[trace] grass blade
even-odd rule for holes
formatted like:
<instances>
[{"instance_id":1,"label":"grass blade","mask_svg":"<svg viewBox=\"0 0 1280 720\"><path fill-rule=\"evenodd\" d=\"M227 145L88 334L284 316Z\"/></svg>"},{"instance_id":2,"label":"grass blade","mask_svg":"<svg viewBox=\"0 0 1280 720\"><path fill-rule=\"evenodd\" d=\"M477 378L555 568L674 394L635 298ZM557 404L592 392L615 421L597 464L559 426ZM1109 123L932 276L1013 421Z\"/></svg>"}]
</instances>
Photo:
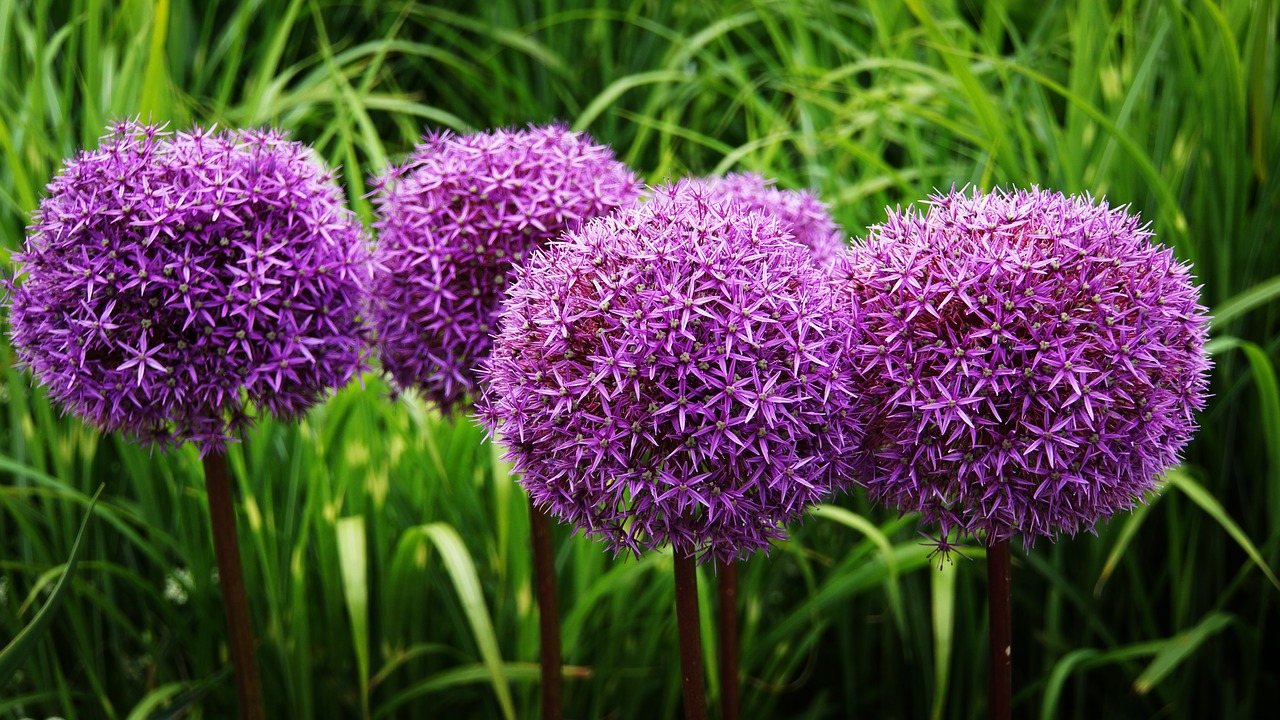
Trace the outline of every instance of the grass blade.
<instances>
[{"instance_id":1,"label":"grass blade","mask_svg":"<svg viewBox=\"0 0 1280 720\"><path fill-rule=\"evenodd\" d=\"M100 486L93 498L82 522L61 577L51 592L47 601L29 624L20 631L0 653L0 688L5 685L39 643L66 596L81 555L82 541L93 514L93 508L104 486Z\"/></svg>"},{"instance_id":2,"label":"grass blade","mask_svg":"<svg viewBox=\"0 0 1280 720\"><path fill-rule=\"evenodd\" d=\"M169 0L158 0L154 5L152 21L152 32L140 106L140 110L146 120L161 121L168 119L166 98L170 95L166 87L168 75L165 48L169 22Z\"/></svg>"},{"instance_id":3,"label":"grass blade","mask_svg":"<svg viewBox=\"0 0 1280 720\"><path fill-rule=\"evenodd\" d=\"M883 557L888 575L886 587L895 621L902 628L903 617L899 583L899 569L896 555L892 544L883 531L868 519L840 507L831 505L819 505L810 510L814 516L831 520L862 533L875 544Z\"/></svg>"},{"instance_id":4,"label":"grass blade","mask_svg":"<svg viewBox=\"0 0 1280 720\"><path fill-rule=\"evenodd\" d=\"M1041 720L1052 720L1056 715L1056 711L1060 704L1061 692L1066 681L1077 667L1099 656L1100 652L1096 650L1087 648L1074 651L1067 654L1055 664L1049 676L1042 700L1041 713Z\"/></svg>"},{"instance_id":5,"label":"grass blade","mask_svg":"<svg viewBox=\"0 0 1280 720\"><path fill-rule=\"evenodd\" d=\"M1100 595L1103 587L1114 572L1120 560L1136 535L1155 502L1159 499L1160 495L1155 495L1149 502L1138 506L1125 521L1120 533L1105 561L1094 588L1095 597Z\"/></svg>"},{"instance_id":6,"label":"grass blade","mask_svg":"<svg viewBox=\"0 0 1280 720\"><path fill-rule=\"evenodd\" d=\"M1261 429L1264 436L1268 467L1268 485L1270 496L1268 500L1272 518L1280 517L1280 387L1273 364L1265 351L1255 343L1243 342L1240 346L1249 363L1257 390L1259 403L1261 410Z\"/></svg>"},{"instance_id":7,"label":"grass blade","mask_svg":"<svg viewBox=\"0 0 1280 720\"><path fill-rule=\"evenodd\" d=\"M364 516L338 518L336 528L340 568L343 584L343 592L351 619L353 641L360 675L361 705L364 717L369 718L369 617L366 536Z\"/></svg>"},{"instance_id":8,"label":"grass blade","mask_svg":"<svg viewBox=\"0 0 1280 720\"><path fill-rule=\"evenodd\" d=\"M1227 513L1219 501L1202 486L1197 483L1182 469L1176 467L1165 474L1169 485L1181 491L1216 521L1229 534L1276 588L1280 591L1280 582L1252 541Z\"/></svg>"},{"instance_id":9,"label":"grass blade","mask_svg":"<svg viewBox=\"0 0 1280 720\"><path fill-rule=\"evenodd\" d=\"M1211 324L1211 328L1219 328L1240 316L1280 298L1280 275L1257 284L1250 288L1233 296L1220 304L1214 309Z\"/></svg>"},{"instance_id":10,"label":"grass blade","mask_svg":"<svg viewBox=\"0 0 1280 720\"><path fill-rule=\"evenodd\" d=\"M131 711L125 720L178 720L184 717L216 687L232 676L232 668L227 666L211 677L198 682L187 681L171 683L157 688L146 696Z\"/></svg>"},{"instance_id":11,"label":"grass blade","mask_svg":"<svg viewBox=\"0 0 1280 720\"><path fill-rule=\"evenodd\" d=\"M492 620L486 604L474 562L461 538L453 527L442 523L434 523L417 527L415 531L432 542L440 554L472 629L474 638L504 717L508 720L514 720L515 712L512 697Z\"/></svg>"},{"instance_id":12,"label":"grass blade","mask_svg":"<svg viewBox=\"0 0 1280 720\"><path fill-rule=\"evenodd\" d=\"M1066 654L1055 664L1048 677L1042 700L1041 711L1041 720L1053 720L1057 715L1057 710L1063 705L1062 692L1066 682L1076 670L1123 662L1156 654L1168 645L1168 639L1151 642L1145 642L1106 651L1089 648L1079 649Z\"/></svg>"},{"instance_id":13,"label":"grass blade","mask_svg":"<svg viewBox=\"0 0 1280 720\"><path fill-rule=\"evenodd\" d=\"M956 580L957 570L954 563L944 563L938 571L930 574L931 605L934 641L934 693L931 717L935 720L939 720L943 717L947 694L953 642L955 611Z\"/></svg>"},{"instance_id":14,"label":"grass blade","mask_svg":"<svg viewBox=\"0 0 1280 720\"><path fill-rule=\"evenodd\" d=\"M1133 684L1134 690L1140 695L1144 695L1171 673L1184 660L1193 653L1202 643L1234 622L1234 618L1224 613L1215 612L1206 617L1192 629L1166 641L1165 645Z\"/></svg>"},{"instance_id":15,"label":"grass blade","mask_svg":"<svg viewBox=\"0 0 1280 720\"><path fill-rule=\"evenodd\" d=\"M126 720L153 720L159 710L168 706L171 700L178 696L190 687L191 683L181 682L166 684L156 688L145 696L126 716Z\"/></svg>"},{"instance_id":16,"label":"grass blade","mask_svg":"<svg viewBox=\"0 0 1280 720\"><path fill-rule=\"evenodd\" d=\"M374 718L392 717L393 711L411 700L422 696L484 681L492 677L493 669L484 664L471 664L440 672L417 683L382 705ZM535 682L540 679L540 669L536 663L502 663L497 670L504 681ZM570 666L564 667L565 676L583 678L592 676L589 668Z\"/></svg>"},{"instance_id":17,"label":"grass blade","mask_svg":"<svg viewBox=\"0 0 1280 720\"><path fill-rule=\"evenodd\" d=\"M659 70L634 74L617 79L592 100L573 123L572 129L578 131L585 130L606 110L613 106L620 97L631 89L650 84L673 83L689 79L685 73L676 71Z\"/></svg>"}]
</instances>

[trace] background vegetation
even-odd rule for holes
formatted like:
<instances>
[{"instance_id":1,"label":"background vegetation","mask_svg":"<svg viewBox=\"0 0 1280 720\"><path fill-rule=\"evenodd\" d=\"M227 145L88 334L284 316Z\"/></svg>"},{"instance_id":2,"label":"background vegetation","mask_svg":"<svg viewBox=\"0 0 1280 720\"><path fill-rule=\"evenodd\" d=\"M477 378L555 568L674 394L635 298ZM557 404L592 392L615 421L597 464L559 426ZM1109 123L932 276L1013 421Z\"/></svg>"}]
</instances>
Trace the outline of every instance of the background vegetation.
<instances>
[{"instance_id":1,"label":"background vegetation","mask_svg":"<svg viewBox=\"0 0 1280 720\"><path fill-rule=\"evenodd\" d=\"M482 128L560 118L608 143L650 179L748 168L821 193L855 237L892 206L953 185L1036 184L1132 204L1197 272L1214 315L1214 396L1184 465L1151 504L1088 535L1015 554L1015 714L1024 717L1264 717L1280 692L1278 588L1268 569L1280 561L1280 396L1273 364L1280 346L1280 124L1277 0L796 1L564 0L427 3L311 0L0 0L0 267L10 276L26 219L62 158L95 141L109 119L138 113L174 123L279 124L341 166L355 208L367 218L366 179L411 146L424 127ZM241 531L268 699L274 717L533 717L536 713L536 643L525 498L470 422L444 420L411 397L391 404L383 382L372 374L293 428L265 422L231 453L241 491ZM193 450L155 456L61 416L14 366L12 348L0 342L0 645L29 622L63 568L92 493L105 482L65 604L38 650L0 693L0 718L228 717L233 702L200 473ZM743 568L745 705L752 717L977 717L985 709L985 565L964 559L940 569L928 559L915 525L850 496L820 510L772 553ZM672 718L679 708L669 555L620 560L561 528L558 560L572 718Z\"/></svg>"}]
</instances>

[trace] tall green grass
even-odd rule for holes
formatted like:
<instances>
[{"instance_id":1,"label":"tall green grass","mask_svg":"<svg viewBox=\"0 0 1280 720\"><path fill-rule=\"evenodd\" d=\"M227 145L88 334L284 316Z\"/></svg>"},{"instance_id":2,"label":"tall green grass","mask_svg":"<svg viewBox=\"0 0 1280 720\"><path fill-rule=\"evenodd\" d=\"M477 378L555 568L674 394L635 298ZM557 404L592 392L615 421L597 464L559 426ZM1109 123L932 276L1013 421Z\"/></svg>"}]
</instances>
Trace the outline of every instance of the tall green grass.
<instances>
[{"instance_id":1,"label":"tall green grass","mask_svg":"<svg viewBox=\"0 0 1280 720\"><path fill-rule=\"evenodd\" d=\"M734 2L531 0L438 4L366 1L0 0L0 263L9 275L26 219L62 157L94 142L110 118L139 115L173 123L280 124L340 166L355 209L367 217L366 178L410 147L425 125L463 129L561 119L606 141L650 179L746 168L819 190L854 236L894 206L953 185L1036 184L1131 203L1198 273L1214 314L1214 396L1184 466L1152 503L1087 535L1015 554L1015 714L1048 717L1264 717L1274 701L1280 669L1267 659L1277 636L1280 594L1269 574L1280 565L1280 398L1274 364L1280 344L1280 239L1279 3L1275 0ZM472 424L442 419L410 397L391 404L382 380L370 375L292 428L265 421L230 453L241 488L242 538L268 701L277 717L535 717L537 643L525 498ZM58 618L15 678L0 687L0 717L228 717L233 700L198 463L190 449L161 456L97 434L53 408L0 347L0 646L33 620L69 558L93 491L106 482ZM819 510L785 543L742 568L744 704L757 717L977 717L985 705L983 564L964 560L937 570L909 518L899 519L851 497ZM673 717L679 705L668 555L612 559L595 544L558 530L569 715L586 718ZM708 676L715 696L714 643L708 643Z\"/></svg>"}]
</instances>

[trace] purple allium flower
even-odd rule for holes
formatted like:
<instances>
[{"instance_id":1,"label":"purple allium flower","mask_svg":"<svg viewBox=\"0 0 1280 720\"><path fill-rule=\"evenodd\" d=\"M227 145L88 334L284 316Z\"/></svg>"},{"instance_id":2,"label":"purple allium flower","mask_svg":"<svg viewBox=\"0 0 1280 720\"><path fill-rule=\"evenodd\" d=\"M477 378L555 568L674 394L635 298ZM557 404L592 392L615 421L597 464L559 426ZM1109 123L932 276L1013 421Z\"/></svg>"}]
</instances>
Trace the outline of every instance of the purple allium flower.
<instances>
[{"instance_id":1,"label":"purple allium flower","mask_svg":"<svg viewBox=\"0 0 1280 720\"><path fill-rule=\"evenodd\" d=\"M775 214L784 228L792 233L797 241L809 248L817 262L827 266L848 249L842 229L833 220L825 204L806 191L785 190L774 187L774 181L753 173L734 173L721 178L710 177L697 180L705 185L711 197L743 205L745 209Z\"/></svg>"},{"instance_id":2,"label":"purple allium flower","mask_svg":"<svg viewBox=\"0 0 1280 720\"><path fill-rule=\"evenodd\" d=\"M940 531L943 550L953 529L962 537L983 536L989 544L1021 533L1025 542L1077 531L1132 507L1178 457L1195 428L1193 412L1204 407L1209 364L1204 351L1208 320L1188 266L1176 260L1171 250L1155 244L1137 216L1094 200L1035 189L987 194L955 192L931 198L928 209L893 213L853 255L850 288L862 308L872 355L867 393L875 403L858 469L872 499L915 513Z\"/></svg>"},{"instance_id":3,"label":"purple allium flower","mask_svg":"<svg viewBox=\"0 0 1280 720\"><path fill-rule=\"evenodd\" d=\"M589 218L606 214L639 198L639 179L605 147L585 135L556 125L521 130L497 130L458 137L447 132L427 135L406 162L377 180L378 246L375 252L375 321L382 364L399 388L416 387L447 414L475 392L479 363L489 355L497 315L510 271L534 249Z\"/></svg>"},{"instance_id":4,"label":"purple allium flower","mask_svg":"<svg viewBox=\"0 0 1280 720\"><path fill-rule=\"evenodd\" d=\"M773 216L716 202L696 183L656 189L650 201L592 221L530 257L510 288L479 404L480 420L504 442L531 498L562 520L605 539L617 551L673 543L687 551L728 560L768 546L811 503L823 499L850 470L849 458L861 432L854 411L854 349L864 344L834 275L819 267Z\"/></svg>"},{"instance_id":5,"label":"purple allium flower","mask_svg":"<svg viewBox=\"0 0 1280 720\"><path fill-rule=\"evenodd\" d=\"M214 133L198 129L171 137L158 127L124 121L113 126L98 148L70 159L51 183L28 231L25 253L16 255L19 282L12 293L12 334L19 356L54 398L104 431L119 430L148 442L179 443L191 439L216 450L248 421L250 407L287 417L296 416L360 370L367 333L360 315L370 272L365 236L357 219L346 209L333 175L308 148L271 129Z\"/></svg>"}]
</instances>

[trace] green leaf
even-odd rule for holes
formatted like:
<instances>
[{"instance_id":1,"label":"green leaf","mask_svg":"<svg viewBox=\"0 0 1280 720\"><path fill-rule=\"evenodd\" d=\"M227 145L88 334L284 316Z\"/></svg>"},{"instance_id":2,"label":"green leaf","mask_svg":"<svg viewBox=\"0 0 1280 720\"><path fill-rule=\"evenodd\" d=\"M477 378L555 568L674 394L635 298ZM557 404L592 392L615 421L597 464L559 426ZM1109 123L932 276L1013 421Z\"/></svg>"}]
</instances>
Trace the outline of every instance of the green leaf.
<instances>
[{"instance_id":1,"label":"green leaf","mask_svg":"<svg viewBox=\"0 0 1280 720\"><path fill-rule=\"evenodd\" d=\"M1134 690L1140 695L1145 695L1197 649L1203 642L1234 622L1234 618L1224 613L1216 612L1210 614L1192 629L1166 641L1165 645L1133 684Z\"/></svg>"},{"instance_id":2,"label":"green leaf","mask_svg":"<svg viewBox=\"0 0 1280 720\"><path fill-rule=\"evenodd\" d=\"M1211 320L1211 328L1219 328L1240 316L1280 298L1280 276L1276 276L1235 295L1217 306L1213 311L1213 316Z\"/></svg>"},{"instance_id":3,"label":"green leaf","mask_svg":"<svg viewBox=\"0 0 1280 720\"><path fill-rule=\"evenodd\" d=\"M883 531L868 519L837 506L829 505L817 505L811 511L814 516L829 519L862 533L876 545L884 559L888 575L886 587L894 619L900 629L903 625L903 612L899 587L899 569L894 547Z\"/></svg>"},{"instance_id":4,"label":"green leaf","mask_svg":"<svg viewBox=\"0 0 1280 720\"><path fill-rule=\"evenodd\" d=\"M156 688L143 698L130 712L125 720L177 720L185 716L213 689L228 680L232 674L232 667L228 665L210 677L197 682L190 681L170 683Z\"/></svg>"},{"instance_id":5,"label":"green leaf","mask_svg":"<svg viewBox=\"0 0 1280 720\"><path fill-rule=\"evenodd\" d=\"M474 561L456 530L445 523L433 523L410 529L401 543L419 542L423 537L435 546L451 579L471 628L478 650L504 717L508 720L515 720L515 710L502 657L492 619L485 600Z\"/></svg>"},{"instance_id":6,"label":"green leaf","mask_svg":"<svg viewBox=\"0 0 1280 720\"><path fill-rule=\"evenodd\" d=\"M1133 136L1122 131L1113 120L1091 103L1074 94L1070 90L1046 75L1014 62L999 58L985 58L999 67L1005 67L1026 77L1052 91L1079 108L1108 133L1130 157L1136 169L1160 200L1159 205L1169 224L1169 229L1179 239L1186 240L1188 223L1168 182L1156 167L1148 153L1134 140ZM948 52L955 52L976 57L953 49L947 49Z\"/></svg>"},{"instance_id":7,"label":"green leaf","mask_svg":"<svg viewBox=\"0 0 1280 720\"><path fill-rule=\"evenodd\" d=\"M481 682L492 677L493 669L481 664L472 664L449 669L426 678L411 686L382 705L375 717L380 718L392 715L393 711L411 700L426 695ZM540 667L534 663L503 663L497 669L504 681L534 682L540 679ZM591 677L590 668L567 666L563 669L567 677Z\"/></svg>"},{"instance_id":8,"label":"green leaf","mask_svg":"<svg viewBox=\"0 0 1280 720\"><path fill-rule=\"evenodd\" d=\"M279 65L289 38L292 33L302 5L302 0L291 0L283 13L277 12L273 21L274 31L264 53L259 55L253 78L248 84L242 105L248 111L243 124L254 125L270 120L269 102L275 89L274 81L280 74Z\"/></svg>"},{"instance_id":9,"label":"green leaf","mask_svg":"<svg viewBox=\"0 0 1280 720\"><path fill-rule=\"evenodd\" d=\"M129 713L125 720L153 720L156 712L168 706L171 700L177 697L192 685L186 682L175 682L166 684L156 688L147 694Z\"/></svg>"},{"instance_id":10,"label":"green leaf","mask_svg":"<svg viewBox=\"0 0 1280 720\"><path fill-rule=\"evenodd\" d=\"M1229 515L1218 500L1180 468L1167 470L1166 477L1169 485L1180 490L1222 526L1225 531L1229 534L1261 570L1271 583L1280 591L1280 580L1276 577L1255 545Z\"/></svg>"},{"instance_id":11,"label":"green leaf","mask_svg":"<svg viewBox=\"0 0 1280 720\"><path fill-rule=\"evenodd\" d=\"M1067 654L1055 664L1049 676L1042 699L1041 716L1042 720L1052 720L1060 703L1060 695L1066 681L1077 667L1090 660L1094 659L1101 653L1097 650L1088 648L1073 651Z\"/></svg>"},{"instance_id":12,"label":"green leaf","mask_svg":"<svg viewBox=\"0 0 1280 720\"><path fill-rule=\"evenodd\" d=\"M160 121L168 119L167 104L169 93L166 88L168 75L165 50L169 21L169 0L157 0L154 5L154 13L152 19L152 31L140 109L145 119Z\"/></svg>"},{"instance_id":13,"label":"green leaf","mask_svg":"<svg viewBox=\"0 0 1280 720\"><path fill-rule=\"evenodd\" d=\"M338 518L335 529L339 556L339 563L343 584L343 593L351 620L353 645L356 651L363 716L369 717L369 618L366 535L364 516Z\"/></svg>"},{"instance_id":14,"label":"green leaf","mask_svg":"<svg viewBox=\"0 0 1280 720\"><path fill-rule=\"evenodd\" d=\"M1267 457L1268 471L1267 485L1271 495L1269 502L1273 518L1280 518L1280 387L1273 364L1265 351L1255 343L1241 342L1240 347L1249 362L1256 387L1261 411L1261 430L1267 440L1264 444Z\"/></svg>"},{"instance_id":15,"label":"green leaf","mask_svg":"<svg viewBox=\"0 0 1280 720\"><path fill-rule=\"evenodd\" d=\"M1095 597L1099 596L1103 587L1113 573L1128 547L1137 534L1152 506L1161 496L1156 494L1148 503L1139 505L1125 521L1115 543L1109 553L1095 585L1094 592Z\"/></svg>"},{"instance_id":16,"label":"green leaf","mask_svg":"<svg viewBox=\"0 0 1280 720\"><path fill-rule=\"evenodd\" d=\"M1061 695L1066 682L1077 669L1084 669L1128 661L1140 657L1144 657L1156 654L1166 647L1169 640L1148 641L1105 651L1089 648L1079 649L1066 654L1055 664L1049 675L1042 698L1041 713L1041 720L1052 720L1061 705Z\"/></svg>"},{"instance_id":17,"label":"green leaf","mask_svg":"<svg viewBox=\"0 0 1280 720\"><path fill-rule=\"evenodd\" d=\"M624 94L631 89L650 84L673 83L688 79L684 72L661 70L655 70L621 77L602 90L588 105L573 124L572 130L585 130L606 110L610 107Z\"/></svg>"},{"instance_id":18,"label":"green leaf","mask_svg":"<svg viewBox=\"0 0 1280 720\"><path fill-rule=\"evenodd\" d=\"M944 563L938 572L931 573L931 600L934 643L934 685L931 718L938 720L943 716L949 681L949 672L953 645L956 579L957 571L954 563Z\"/></svg>"},{"instance_id":19,"label":"green leaf","mask_svg":"<svg viewBox=\"0 0 1280 720\"><path fill-rule=\"evenodd\" d=\"M100 485L93 498L82 522L61 577L51 592L48 600L29 624L18 633L0 653L0 687L4 686L17 671L28 656L34 649L53 620L71 585L71 579L79 562L81 551L81 543L93 512L93 508L105 485Z\"/></svg>"},{"instance_id":20,"label":"green leaf","mask_svg":"<svg viewBox=\"0 0 1280 720\"><path fill-rule=\"evenodd\" d=\"M418 643L404 650L393 652L385 664L371 679L370 684L371 688L375 688L384 682L397 670L409 662L436 653L446 654L452 649L450 646L438 643Z\"/></svg>"}]
</instances>

